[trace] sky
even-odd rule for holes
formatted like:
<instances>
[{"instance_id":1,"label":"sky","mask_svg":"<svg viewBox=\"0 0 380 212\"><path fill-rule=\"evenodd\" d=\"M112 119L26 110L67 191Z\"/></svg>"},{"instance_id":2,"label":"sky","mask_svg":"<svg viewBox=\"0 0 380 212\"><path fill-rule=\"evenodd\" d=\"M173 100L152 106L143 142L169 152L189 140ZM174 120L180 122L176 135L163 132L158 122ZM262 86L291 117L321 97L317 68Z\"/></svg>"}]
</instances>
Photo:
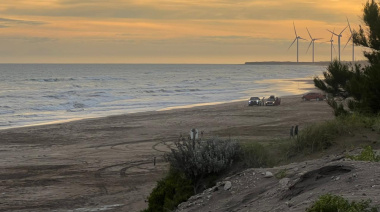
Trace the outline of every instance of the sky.
<instances>
[{"instance_id":1,"label":"sky","mask_svg":"<svg viewBox=\"0 0 380 212\"><path fill-rule=\"evenodd\" d=\"M295 37L293 26L294 21L298 35L308 40L299 42L299 61L308 62L312 60L311 47L306 54L310 40L306 27L314 38L323 38L315 43L315 61L330 61L330 34L327 29L339 32L347 26L347 16L353 29L358 29L359 24L363 24L361 20L364 0L1 0L0 5L0 63L166 63L241 64L247 61L296 61L296 44L288 49ZM347 28L342 34L341 47L342 60L351 60L352 46L350 45L343 49L350 35ZM363 59L362 48L355 47L356 59ZM337 51L337 38L334 37L334 44ZM334 58L339 53L335 51Z\"/></svg>"}]
</instances>

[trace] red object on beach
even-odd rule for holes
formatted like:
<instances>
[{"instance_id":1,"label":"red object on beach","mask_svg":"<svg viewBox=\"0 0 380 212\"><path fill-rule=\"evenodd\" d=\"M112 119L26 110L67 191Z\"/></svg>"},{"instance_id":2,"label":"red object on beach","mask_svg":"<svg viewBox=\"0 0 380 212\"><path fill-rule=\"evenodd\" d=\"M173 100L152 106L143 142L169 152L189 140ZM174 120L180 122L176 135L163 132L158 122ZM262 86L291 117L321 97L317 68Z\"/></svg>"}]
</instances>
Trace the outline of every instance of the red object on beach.
<instances>
[{"instance_id":1,"label":"red object on beach","mask_svg":"<svg viewBox=\"0 0 380 212\"><path fill-rule=\"evenodd\" d=\"M310 101L311 99L315 99L317 101L324 100L326 97L323 95L319 93L308 93L302 96L302 98L303 101Z\"/></svg>"}]
</instances>

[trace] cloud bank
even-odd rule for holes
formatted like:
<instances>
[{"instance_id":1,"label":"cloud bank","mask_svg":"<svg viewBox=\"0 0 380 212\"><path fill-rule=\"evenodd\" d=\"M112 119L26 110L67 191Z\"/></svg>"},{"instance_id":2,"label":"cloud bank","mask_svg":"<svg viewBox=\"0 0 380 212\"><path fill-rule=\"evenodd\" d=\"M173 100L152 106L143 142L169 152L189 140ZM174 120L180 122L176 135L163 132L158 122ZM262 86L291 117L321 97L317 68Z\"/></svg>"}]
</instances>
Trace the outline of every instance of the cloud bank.
<instances>
[{"instance_id":1,"label":"cloud bank","mask_svg":"<svg viewBox=\"0 0 380 212\"><path fill-rule=\"evenodd\" d=\"M0 2L0 26L1 30L0 43L5 49L0 62L82 62L102 61L107 62L145 63L156 62L170 63L193 62L211 63L242 63L247 60L294 60L294 55L287 48L294 38L293 20L301 37L308 38L306 27L311 31L314 37L320 37L328 40L330 36L326 29L343 29L346 24L346 15L350 20L353 27L359 25L363 2L352 0L341 1L337 0L236 0L116 0L80 0L31 1L20 0ZM328 60L330 56L327 43L318 43L316 50L316 60ZM301 49L305 45L305 52L309 42L299 44ZM301 59L309 61L309 56L305 54ZM17 48L22 48L24 53L18 53ZM342 39L348 39L347 31Z\"/></svg>"}]
</instances>

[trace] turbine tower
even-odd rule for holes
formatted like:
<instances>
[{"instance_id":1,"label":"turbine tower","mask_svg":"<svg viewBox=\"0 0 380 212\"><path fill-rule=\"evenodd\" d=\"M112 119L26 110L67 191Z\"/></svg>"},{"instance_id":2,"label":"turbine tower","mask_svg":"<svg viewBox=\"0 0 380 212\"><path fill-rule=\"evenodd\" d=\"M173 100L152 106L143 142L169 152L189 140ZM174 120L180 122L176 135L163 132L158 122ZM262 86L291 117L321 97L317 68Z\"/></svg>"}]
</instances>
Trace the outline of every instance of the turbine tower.
<instances>
[{"instance_id":1,"label":"turbine tower","mask_svg":"<svg viewBox=\"0 0 380 212\"><path fill-rule=\"evenodd\" d=\"M344 48L344 50L351 39L352 41L352 60L353 64L355 62L354 51L354 47L353 34L352 30L350 26L350 24L348 20L348 19L347 17L348 26L350 31L350 35L351 34L349 39L346 44Z\"/></svg>"},{"instance_id":2,"label":"turbine tower","mask_svg":"<svg viewBox=\"0 0 380 212\"><path fill-rule=\"evenodd\" d=\"M316 40L320 40L322 38L312 38L312 37L307 27L306 28L308 33L311 39L311 41L306 52L307 53L311 45L312 45L312 61L314 64L314 43Z\"/></svg>"},{"instance_id":3,"label":"turbine tower","mask_svg":"<svg viewBox=\"0 0 380 212\"><path fill-rule=\"evenodd\" d=\"M293 45L296 40L297 42L297 64L299 61L299 39L305 40L307 40L303 38L297 35L297 34L294 22L293 23L295 35L296 36L294 40L290 46L289 45L288 51L292 45Z\"/></svg>"},{"instance_id":4,"label":"turbine tower","mask_svg":"<svg viewBox=\"0 0 380 212\"><path fill-rule=\"evenodd\" d=\"M333 33L335 30L335 28L331 34L331 37L329 41L327 42L330 42L331 46L330 49L331 47L331 62L333 61L333 57L332 54L333 52L332 49L333 51L333 47L335 52L335 47L334 48L333 42L335 40L332 39L334 34Z\"/></svg>"},{"instance_id":5,"label":"turbine tower","mask_svg":"<svg viewBox=\"0 0 380 212\"><path fill-rule=\"evenodd\" d=\"M332 33L329 29L328 31L330 32L334 35L338 37L338 53L339 57L338 55L339 61L341 60L340 53L340 39L342 36L342 34L344 31L348 26L347 26L340 32L342 33L337 34L333 32Z\"/></svg>"}]
</instances>

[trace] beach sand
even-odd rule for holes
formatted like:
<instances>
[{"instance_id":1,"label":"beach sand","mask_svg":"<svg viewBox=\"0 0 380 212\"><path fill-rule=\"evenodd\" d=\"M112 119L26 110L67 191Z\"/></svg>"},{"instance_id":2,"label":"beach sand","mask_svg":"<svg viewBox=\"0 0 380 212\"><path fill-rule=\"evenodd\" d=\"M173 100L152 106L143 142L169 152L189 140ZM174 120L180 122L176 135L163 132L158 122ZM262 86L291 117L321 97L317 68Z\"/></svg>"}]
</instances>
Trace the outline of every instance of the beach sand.
<instances>
[{"instance_id":1,"label":"beach sand","mask_svg":"<svg viewBox=\"0 0 380 212\"><path fill-rule=\"evenodd\" d=\"M145 200L158 180L162 178L168 166L163 159L163 155L181 135L187 137L192 127L204 132L204 136L230 137L244 141L252 141L262 139L271 139L288 137L291 125L299 125L301 130L310 123L333 119L333 113L325 101L318 101L303 102L300 95L282 98L281 106L258 106L248 107L246 101L162 111L146 112L48 125L2 130L0 132L0 191L0 211L139 211L147 206ZM156 166L153 162L156 156Z\"/></svg>"}]
</instances>

